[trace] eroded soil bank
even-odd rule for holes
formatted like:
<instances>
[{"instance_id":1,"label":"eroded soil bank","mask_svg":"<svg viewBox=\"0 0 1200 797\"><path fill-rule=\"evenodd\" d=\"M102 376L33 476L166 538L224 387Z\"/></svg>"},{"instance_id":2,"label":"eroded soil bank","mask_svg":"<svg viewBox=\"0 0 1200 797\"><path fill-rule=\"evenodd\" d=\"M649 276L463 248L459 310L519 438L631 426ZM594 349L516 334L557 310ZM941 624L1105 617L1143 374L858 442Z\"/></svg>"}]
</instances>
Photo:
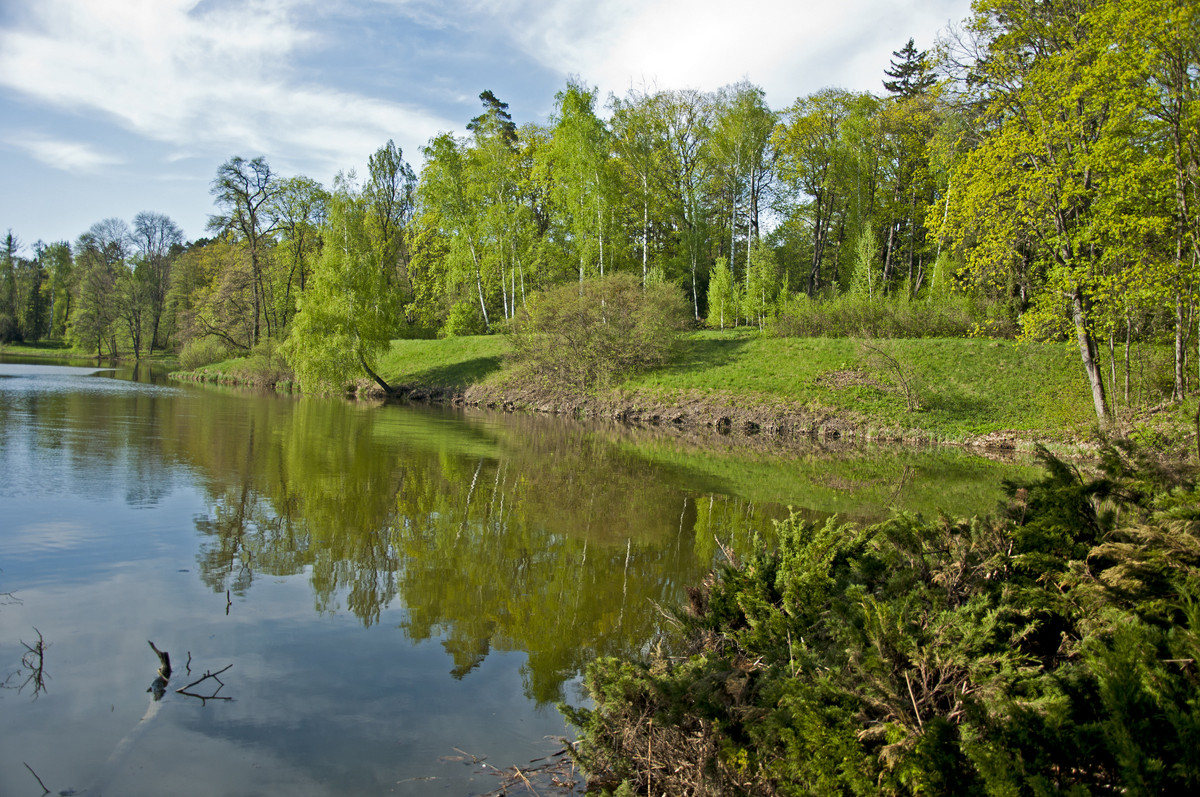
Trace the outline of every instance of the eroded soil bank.
<instances>
[{"instance_id":1,"label":"eroded soil bank","mask_svg":"<svg viewBox=\"0 0 1200 797\"><path fill-rule=\"evenodd\" d=\"M609 420L623 424L669 428L688 435L718 435L747 443L796 440L954 445L991 451L1032 451L1040 444L1056 450L1084 453L1095 449L1095 441L1016 430L1003 430L957 439L945 439L918 428L884 427L863 414L797 405L769 397L739 396L697 393L680 395L669 400L632 391L621 390L584 394L560 389L525 386L502 388L474 385L463 388L407 385L398 388L394 399L417 402ZM387 398L380 390L359 390L360 397Z\"/></svg>"}]
</instances>

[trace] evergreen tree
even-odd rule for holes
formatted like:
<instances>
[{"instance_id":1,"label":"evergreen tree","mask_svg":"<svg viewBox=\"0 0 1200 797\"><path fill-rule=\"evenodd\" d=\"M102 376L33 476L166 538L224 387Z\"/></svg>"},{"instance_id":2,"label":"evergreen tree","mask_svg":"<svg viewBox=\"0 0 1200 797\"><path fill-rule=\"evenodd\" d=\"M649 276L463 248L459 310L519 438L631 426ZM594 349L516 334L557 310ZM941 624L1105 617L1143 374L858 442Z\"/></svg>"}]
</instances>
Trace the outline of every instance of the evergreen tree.
<instances>
[{"instance_id":1,"label":"evergreen tree","mask_svg":"<svg viewBox=\"0 0 1200 797\"><path fill-rule=\"evenodd\" d=\"M0 342L19 340L19 329L17 309L16 262L20 244L10 229L4 239L3 249L0 253Z\"/></svg>"},{"instance_id":2,"label":"evergreen tree","mask_svg":"<svg viewBox=\"0 0 1200 797\"><path fill-rule=\"evenodd\" d=\"M929 64L927 51L919 51L915 48L914 39L910 37L905 46L900 51L894 51L890 69L883 70L892 80L883 82L883 86L890 93L905 99L924 93L936 83L936 79Z\"/></svg>"},{"instance_id":3,"label":"evergreen tree","mask_svg":"<svg viewBox=\"0 0 1200 797\"><path fill-rule=\"evenodd\" d=\"M23 335L26 340L35 341L43 339L48 334L46 299L44 287L46 283L47 273L45 266L47 246L40 240L34 244L35 258L25 263L26 281L24 303Z\"/></svg>"},{"instance_id":4,"label":"evergreen tree","mask_svg":"<svg viewBox=\"0 0 1200 797\"><path fill-rule=\"evenodd\" d=\"M517 127L508 111L509 104L499 100L491 90L485 90L478 96L485 108L485 112L473 118L467 125L467 130L478 135L485 135L489 133L496 133L512 149L516 148L518 141L518 134Z\"/></svg>"}]
</instances>

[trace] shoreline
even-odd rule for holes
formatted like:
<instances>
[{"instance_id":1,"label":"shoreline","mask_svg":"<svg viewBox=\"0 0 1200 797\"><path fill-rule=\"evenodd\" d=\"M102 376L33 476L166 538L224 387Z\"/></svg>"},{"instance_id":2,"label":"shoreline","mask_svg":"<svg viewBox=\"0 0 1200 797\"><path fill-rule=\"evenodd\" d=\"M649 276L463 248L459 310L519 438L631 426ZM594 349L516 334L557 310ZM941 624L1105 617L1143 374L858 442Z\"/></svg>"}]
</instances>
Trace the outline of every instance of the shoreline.
<instances>
[{"instance_id":1,"label":"shoreline","mask_svg":"<svg viewBox=\"0 0 1200 797\"><path fill-rule=\"evenodd\" d=\"M935 445L978 451L992 457L1035 453L1042 446L1056 455L1084 459L1093 459L1105 440L1139 439L1164 460L1187 460L1197 456L1197 435L1189 419L1181 423L1171 402L1121 415L1108 431L1094 425L1046 430L1003 428L959 435L933 432L915 423L908 427L889 423L862 412L788 400L774 395L690 390L664 394L641 389L617 387L598 391L578 391L565 388L508 381L447 385L413 382L400 383L390 395L365 377L349 387L344 397L365 401L407 403L513 412L610 422L636 428L653 428L751 446L771 446L793 442L852 444ZM198 370L168 374L170 379L295 395L300 393L294 380L259 373Z\"/></svg>"},{"instance_id":2,"label":"shoreline","mask_svg":"<svg viewBox=\"0 0 1200 797\"><path fill-rule=\"evenodd\" d=\"M916 428L905 429L873 422L868 416L800 406L771 397L692 395L669 401L635 391L612 390L604 394L587 395L564 390L523 387L400 385L390 397L373 385L362 384L352 395L362 399L474 408L612 422L638 428L670 429L682 433L717 436L723 440L767 443L801 441L849 444L854 443L947 446L984 451L994 454L1035 452L1040 445L1057 452L1088 456L1099 447L1095 436L1071 439L1021 430L1000 430L954 439Z\"/></svg>"}]
</instances>

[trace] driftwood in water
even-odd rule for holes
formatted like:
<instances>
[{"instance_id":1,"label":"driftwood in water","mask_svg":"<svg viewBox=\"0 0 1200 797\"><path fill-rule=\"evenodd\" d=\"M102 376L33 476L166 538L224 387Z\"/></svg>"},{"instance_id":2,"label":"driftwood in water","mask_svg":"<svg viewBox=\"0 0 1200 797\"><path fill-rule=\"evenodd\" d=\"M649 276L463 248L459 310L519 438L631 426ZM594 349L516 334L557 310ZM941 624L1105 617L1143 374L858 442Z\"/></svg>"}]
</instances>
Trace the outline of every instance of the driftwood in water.
<instances>
[{"instance_id":1,"label":"driftwood in water","mask_svg":"<svg viewBox=\"0 0 1200 797\"><path fill-rule=\"evenodd\" d=\"M170 661L169 653L159 650L152 641L148 641L149 645L158 657L160 663L156 677L147 691L151 692L155 701L160 700L163 696L172 673Z\"/></svg>"},{"instance_id":2,"label":"driftwood in water","mask_svg":"<svg viewBox=\"0 0 1200 797\"><path fill-rule=\"evenodd\" d=\"M230 701L234 698L226 696L218 696L218 692L224 687L224 683L217 677L232 667L232 663L215 672L206 671L202 677L176 690L176 693L195 698L200 699L202 703L208 700L221 700ZM204 695L195 693L188 690L210 679L214 679L219 686L209 695Z\"/></svg>"},{"instance_id":3,"label":"driftwood in water","mask_svg":"<svg viewBox=\"0 0 1200 797\"><path fill-rule=\"evenodd\" d=\"M36 642L31 644L21 640L21 645L27 650L22 656L21 663L22 667L0 681L0 688L16 688L19 694L28 686L32 685L33 689L32 695L34 700L41 694L47 691L46 682L50 677L45 671L45 651L49 646L45 641L40 631L35 627L38 638ZM25 679L16 687L9 686L10 682L20 679L23 675Z\"/></svg>"},{"instance_id":4,"label":"driftwood in water","mask_svg":"<svg viewBox=\"0 0 1200 797\"><path fill-rule=\"evenodd\" d=\"M218 692L225 686L218 676L231 668L232 663L215 672L207 671L202 677L176 690L175 693L199 699L203 702L210 700L232 700L231 697L218 696ZM156 677L148 691L154 695L154 700L160 700L165 693L166 687L172 674L172 670L169 653L156 647L152 641L147 641L158 657L160 662ZM210 679L215 680L218 686L210 695L199 694L188 690ZM188 657L188 672L190 673L191 655L189 650Z\"/></svg>"}]
</instances>

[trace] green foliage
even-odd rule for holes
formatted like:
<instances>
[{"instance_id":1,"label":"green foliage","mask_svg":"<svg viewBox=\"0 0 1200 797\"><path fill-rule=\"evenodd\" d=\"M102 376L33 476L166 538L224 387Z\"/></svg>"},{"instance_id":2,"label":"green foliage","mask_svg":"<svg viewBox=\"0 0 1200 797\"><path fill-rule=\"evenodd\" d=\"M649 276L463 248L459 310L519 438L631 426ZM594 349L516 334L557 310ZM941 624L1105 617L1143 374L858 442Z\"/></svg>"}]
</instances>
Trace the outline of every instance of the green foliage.
<instances>
[{"instance_id":1,"label":"green foliage","mask_svg":"<svg viewBox=\"0 0 1200 797\"><path fill-rule=\"evenodd\" d=\"M850 287L850 294L859 297L865 296L869 299L873 299L877 289L882 290L882 284L876 285L882 280L876 275L878 248L873 231L864 227L856 238L854 267Z\"/></svg>"},{"instance_id":2,"label":"green foliage","mask_svg":"<svg viewBox=\"0 0 1200 797\"><path fill-rule=\"evenodd\" d=\"M1128 450L1109 447L1101 474L1088 477L1046 454L1042 479L1009 487L1010 498L996 519L955 520L902 515L864 530L830 521L819 527L794 516L778 526L778 544L725 567L689 595L688 610L677 613L686 658L657 657L647 664L601 659L589 668L586 684L595 708L567 712L583 733L583 765L656 790L696 794L887 794L1190 793L1200 785L1200 686L1193 674L1200 646L1200 499L1194 478L1160 468Z\"/></svg>"},{"instance_id":3,"label":"green foliage","mask_svg":"<svg viewBox=\"0 0 1200 797\"><path fill-rule=\"evenodd\" d=\"M719 257L710 277L707 298L708 313L707 324L710 328L724 329L737 326L737 313L741 300L741 294L738 286L734 280L726 258Z\"/></svg>"},{"instance_id":4,"label":"green foliage","mask_svg":"<svg viewBox=\"0 0 1200 797\"><path fill-rule=\"evenodd\" d=\"M193 338L185 344L179 355L179 360L181 368L186 371L193 371L204 366L224 360L229 353L226 347L219 341L210 337Z\"/></svg>"},{"instance_id":5,"label":"green foliage","mask_svg":"<svg viewBox=\"0 0 1200 797\"><path fill-rule=\"evenodd\" d=\"M476 335L484 334L487 330L478 304L469 300L463 299L452 305L440 334L444 337L450 337Z\"/></svg>"},{"instance_id":6,"label":"green foliage","mask_svg":"<svg viewBox=\"0 0 1200 797\"><path fill-rule=\"evenodd\" d=\"M629 274L613 274L599 279L561 286L532 298L513 320L511 335L515 363L535 378L587 389L667 362L675 350L678 337L688 320L686 300L677 287L661 283L643 286Z\"/></svg>"},{"instance_id":7,"label":"green foliage","mask_svg":"<svg viewBox=\"0 0 1200 797\"><path fill-rule=\"evenodd\" d=\"M397 260L404 248L412 175L398 148L390 141L370 158L370 177L361 191L347 178L339 177L337 188L330 200L324 247L284 351L305 392L343 389L357 375L366 374L387 393L392 389L376 372L376 363L398 331L402 296L396 273Z\"/></svg>"},{"instance_id":8,"label":"green foliage","mask_svg":"<svg viewBox=\"0 0 1200 797\"><path fill-rule=\"evenodd\" d=\"M775 306L780 290L780 267L773 251L759 239L751 245L746 275L746 287L742 299L742 316L761 330L775 311Z\"/></svg>"},{"instance_id":9,"label":"green foliage","mask_svg":"<svg viewBox=\"0 0 1200 797\"><path fill-rule=\"evenodd\" d=\"M643 285L666 281L688 291L693 317L719 330L748 323L784 336L989 337L1076 342L1098 420L1106 422L1148 348L1174 342L1171 395L1181 401L1192 389L1200 273L1200 180L1196 154L1200 149L1200 5L1179 0L1089 0L1067 5L988 0L974 4L966 29L979 57L939 65L951 79L935 84L935 63L910 40L892 54L881 96L829 87L799 98L779 113L767 106L763 90L745 81L709 92L678 90L631 91L600 115L596 89L573 77L556 96L551 118L517 128L505 103L487 90L464 135L442 132L427 143L420 181L391 142L371 156L369 182L358 192L374 227L374 259L388 281L384 304L408 323L452 335L503 328L533 294L567 282L640 269ZM313 271L332 268L346 236L332 236L329 192L309 178L280 179L263 159L233 158L219 167L212 188L218 211L209 227L221 237L180 251L177 227L156 214L138 214L135 250L105 262L82 237L73 257L66 246L24 259L11 235L0 265L0 339L68 336L77 347L99 354L218 337L233 351L305 330L315 358L344 363L319 377L309 368L308 384L329 385L349 377L358 333L332 329L320 312L335 303ZM759 215L769 205L774 229L760 230ZM315 317L296 322L306 300ZM327 295L307 300L314 285Z\"/></svg>"}]
</instances>

